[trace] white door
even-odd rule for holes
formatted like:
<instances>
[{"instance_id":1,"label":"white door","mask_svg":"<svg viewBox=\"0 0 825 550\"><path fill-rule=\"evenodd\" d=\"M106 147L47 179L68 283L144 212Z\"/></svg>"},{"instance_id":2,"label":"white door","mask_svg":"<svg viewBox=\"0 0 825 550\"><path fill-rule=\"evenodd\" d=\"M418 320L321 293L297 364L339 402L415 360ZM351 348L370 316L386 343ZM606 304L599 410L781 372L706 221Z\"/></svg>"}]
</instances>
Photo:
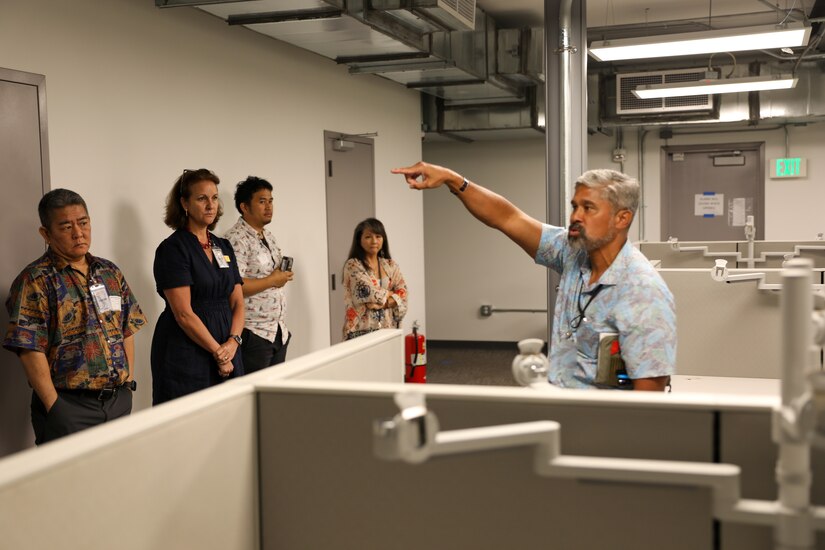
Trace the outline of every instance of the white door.
<instances>
[{"instance_id":1,"label":"white door","mask_svg":"<svg viewBox=\"0 0 825 550\"><path fill-rule=\"evenodd\" d=\"M0 330L5 337L8 320L5 304L12 281L25 266L43 253L45 244L37 231L40 225L37 213L38 202L49 186L48 142L46 129L45 92L45 77L39 75L0 68L0 168L0 194L12 203L0 218L0 231L4 237L0 241L0 315ZM15 355L6 351L0 351L0 416L3 426L0 430L0 457L31 447L34 441L30 420L29 406L31 395L22 366Z\"/></svg>"},{"instance_id":2,"label":"white door","mask_svg":"<svg viewBox=\"0 0 825 550\"><path fill-rule=\"evenodd\" d=\"M342 341L342 331L344 320L344 297L341 282L343 266L348 256L355 227L361 220L375 216L373 140L368 138L343 136L340 132L325 131L324 135L326 170L326 191L328 250L328 277L331 345Z\"/></svg>"}]
</instances>

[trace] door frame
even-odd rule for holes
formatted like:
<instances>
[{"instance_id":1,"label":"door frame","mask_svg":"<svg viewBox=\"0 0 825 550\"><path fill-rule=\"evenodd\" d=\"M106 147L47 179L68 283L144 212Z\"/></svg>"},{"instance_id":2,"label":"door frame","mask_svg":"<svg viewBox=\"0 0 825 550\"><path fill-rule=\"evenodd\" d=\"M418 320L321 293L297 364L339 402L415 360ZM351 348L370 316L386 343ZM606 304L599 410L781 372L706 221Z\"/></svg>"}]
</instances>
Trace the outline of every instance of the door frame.
<instances>
[{"instance_id":1,"label":"door frame","mask_svg":"<svg viewBox=\"0 0 825 550\"><path fill-rule=\"evenodd\" d=\"M333 318L333 294L331 279L340 274L340 270L343 265L333 266L331 262L331 249L329 239L329 233L331 224L328 200L328 189L330 173L330 164L331 160L327 155L327 143L339 139L371 147L371 159L369 166L370 196L368 200L370 216L376 217L375 162L375 140L369 136L354 135L336 131L324 130L324 162L325 184L325 202L327 206L326 216L327 238L327 289L328 295L329 325L330 345L340 341L340 326L343 322L343 317L337 319ZM340 229L345 230L347 235L351 234L355 225ZM336 278L336 287L344 283Z\"/></svg>"},{"instance_id":2,"label":"door frame","mask_svg":"<svg viewBox=\"0 0 825 550\"><path fill-rule=\"evenodd\" d=\"M45 75L21 71L0 67L0 80L33 86L37 88L40 135L41 167L41 178L44 194L51 190L50 185L50 165L48 139L48 129L47 120Z\"/></svg>"},{"instance_id":3,"label":"door frame","mask_svg":"<svg viewBox=\"0 0 825 550\"><path fill-rule=\"evenodd\" d=\"M735 143L703 144L662 146L660 150L660 234L663 241L670 232L670 217L667 215L671 189L668 180L668 155L675 152L694 153L706 152L713 153L738 150L743 151L755 151L758 157L759 185L754 199L756 203L762 205L761 211L755 212L754 221L756 228L756 240L763 240L765 232L764 226L766 205L765 200L765 142L739 142Z\"/></svg>"}]
</instances>

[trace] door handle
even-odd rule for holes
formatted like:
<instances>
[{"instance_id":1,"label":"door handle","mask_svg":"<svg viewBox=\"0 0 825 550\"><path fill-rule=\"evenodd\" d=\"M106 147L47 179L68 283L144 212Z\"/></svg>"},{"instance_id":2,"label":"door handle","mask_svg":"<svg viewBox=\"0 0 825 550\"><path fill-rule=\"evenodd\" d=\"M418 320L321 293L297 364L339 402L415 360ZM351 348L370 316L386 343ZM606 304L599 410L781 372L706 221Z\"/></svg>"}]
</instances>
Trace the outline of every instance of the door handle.
<instances>
[{"instance_id":1,"label":"door handle","mask_svg":"<svg viewBox=\"0 0 825 550\"><path fill-rule=\"evenodd\" d=\"M335 276L334 272L332 275L331 273L331 287L333 291L336 290Z\"/></svg>"}]
</instances>

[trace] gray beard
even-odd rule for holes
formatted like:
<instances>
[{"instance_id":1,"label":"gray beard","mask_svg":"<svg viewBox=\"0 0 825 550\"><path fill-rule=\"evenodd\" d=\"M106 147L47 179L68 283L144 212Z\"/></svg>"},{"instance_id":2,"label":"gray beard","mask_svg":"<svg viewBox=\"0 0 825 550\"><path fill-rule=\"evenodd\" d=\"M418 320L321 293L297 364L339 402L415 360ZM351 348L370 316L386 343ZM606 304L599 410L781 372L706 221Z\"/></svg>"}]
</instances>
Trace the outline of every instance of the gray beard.
<instances>
[{"instance_id":1,"label":"gray beard","mask_svg":"<svg viewBox=\"0 0 825 550\"><path fill-rule=\"evenodd\" d=\"M614 240L616 236L616 232L615 228L611 228L607 235L599 239L592 239L587 235L586 230L582 227L578 227L579 235L575 237L568 235L568 242L574 250L583 250L589 253L602 247Z\"/></svg>"}]
</instances>

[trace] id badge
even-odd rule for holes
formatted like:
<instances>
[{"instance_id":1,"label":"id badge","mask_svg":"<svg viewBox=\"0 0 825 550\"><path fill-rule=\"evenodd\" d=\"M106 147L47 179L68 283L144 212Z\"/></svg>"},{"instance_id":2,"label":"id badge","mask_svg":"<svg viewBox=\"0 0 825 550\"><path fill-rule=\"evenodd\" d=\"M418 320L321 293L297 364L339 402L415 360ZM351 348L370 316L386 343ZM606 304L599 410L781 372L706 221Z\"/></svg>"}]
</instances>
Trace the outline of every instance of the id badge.
<instances>
[{"instance_id":1,"label":"id badge","mask_svg":"<svg viewBox=\"0 0 825 550\"><path fill-rule=\"evenodd\" d=\"M212 247L213 256L217 263L220 268L228 268L229 266L227 259L224 255L222 250L218 247Z\"/></svg>"},{"instance_id":2,"label":"id badge","mask_svg":"<svg viewBox=\"0 0 825 550\"><path fill-rule=\"evenodd\" d=\"M99 313L105 313L113 310L109 296L104 285L99 283L90 286L90 291L95 307Z\"/></svg>"}]
</instances>

